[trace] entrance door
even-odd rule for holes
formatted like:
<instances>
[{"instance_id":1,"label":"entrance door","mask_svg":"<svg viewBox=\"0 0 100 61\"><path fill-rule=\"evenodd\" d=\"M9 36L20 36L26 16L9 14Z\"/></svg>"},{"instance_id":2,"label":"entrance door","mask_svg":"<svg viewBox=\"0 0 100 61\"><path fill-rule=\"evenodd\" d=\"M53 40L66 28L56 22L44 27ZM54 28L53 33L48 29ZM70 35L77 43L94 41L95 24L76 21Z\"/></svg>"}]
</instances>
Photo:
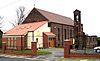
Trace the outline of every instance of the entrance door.
<instances>
[{"instance_id":1,"label":"entrance door","mask_svg":"<svg viewBox=\"0 0 100 61\"><path fill-rule=\"evenodd\" d=\"M49 41L49 47L53 48L54 47L55 47L54 39L52 38L50 38Z\"/></svg>"}]
</instances>

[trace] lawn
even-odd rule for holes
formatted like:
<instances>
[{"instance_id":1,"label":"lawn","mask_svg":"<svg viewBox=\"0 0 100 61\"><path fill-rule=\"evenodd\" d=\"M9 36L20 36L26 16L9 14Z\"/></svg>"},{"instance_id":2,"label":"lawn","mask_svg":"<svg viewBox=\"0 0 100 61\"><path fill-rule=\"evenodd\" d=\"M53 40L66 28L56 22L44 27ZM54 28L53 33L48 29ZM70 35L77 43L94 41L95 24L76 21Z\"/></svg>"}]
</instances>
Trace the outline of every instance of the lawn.
<instances>
[{"instance_id":1,"label":"lawn","mask_svg":"<svg viewBox=\"0 0 100 61\"><path fill-rule=\"evenodd\" d=\"M52 53L48 51L44 51L42 48L41 50L37 50L37 55L41 55L50 54ZM17 52L32 52L32 50L14 50Z\"/></svg>"},{"instance_id":2,"label":"lawn","mask_svg":"<svg viewBox=\"0 0 100 61\"><path fill-rule=\"evenodd\" d=\"M47 51L38 50L37 53L39 55L50 54L52 53Z\"/></svg>"}]
</instances>

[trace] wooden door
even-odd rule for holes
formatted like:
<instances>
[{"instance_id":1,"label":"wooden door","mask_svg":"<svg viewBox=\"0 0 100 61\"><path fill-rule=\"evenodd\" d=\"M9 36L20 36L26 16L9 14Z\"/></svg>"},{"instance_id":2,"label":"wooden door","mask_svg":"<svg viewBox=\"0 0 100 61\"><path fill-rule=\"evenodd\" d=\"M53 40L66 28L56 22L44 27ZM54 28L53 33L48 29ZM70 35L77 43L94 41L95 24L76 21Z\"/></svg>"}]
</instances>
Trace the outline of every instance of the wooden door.
<instances>
[{"instance_id":1,"label":"wooden door","mask_svg":"<svg viewBox=\"0 0 100 61\"><path fill-rule=\"evenodd\" d=\"M54 40L50 40L49 43L49 47L53 48L54 46Z\"/></svg>"}]
</instances>

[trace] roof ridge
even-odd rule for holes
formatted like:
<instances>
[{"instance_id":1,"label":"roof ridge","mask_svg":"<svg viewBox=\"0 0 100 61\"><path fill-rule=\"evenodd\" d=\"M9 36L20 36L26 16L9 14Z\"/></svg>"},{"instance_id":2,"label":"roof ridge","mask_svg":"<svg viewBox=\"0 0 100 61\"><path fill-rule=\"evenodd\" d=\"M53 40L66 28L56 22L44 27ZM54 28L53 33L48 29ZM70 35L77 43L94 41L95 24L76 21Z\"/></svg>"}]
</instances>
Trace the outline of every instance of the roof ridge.
<instances>
[{"instance_id":1,"label":"roof ridge","mask_svg":"<svg viewBox=\"0 0 100 61\"><path fill-rule=\"evenodd\" d=\"M47 21L42 21L40 22L35 22L29 23L19 24L22 25L30 24L37 23L45 22Z\"/></svg>"}]
</instances>

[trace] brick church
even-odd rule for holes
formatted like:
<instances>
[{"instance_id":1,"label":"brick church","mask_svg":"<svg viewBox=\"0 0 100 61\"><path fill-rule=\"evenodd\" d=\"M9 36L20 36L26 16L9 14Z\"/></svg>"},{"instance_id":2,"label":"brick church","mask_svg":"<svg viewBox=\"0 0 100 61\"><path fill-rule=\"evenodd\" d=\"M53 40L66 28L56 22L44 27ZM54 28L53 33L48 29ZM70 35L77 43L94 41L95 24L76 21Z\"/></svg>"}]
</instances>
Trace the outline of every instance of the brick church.
<instances>
[{"instance_id":1,"label":"brick church","mask_svg":"<svg viewBox=\"0 0 100 61\"><path fill-rule=\"evenodd\" d=\"M17 46L17 45L21 46L20 48L18 47L18 49L26 48L30 49L32 47L28 47L32 45L30 43L34 41L37 42L38 47L42 47L46 48L53 47L63 47L64 45L64 40L69 39L70 41L74 41L75 39L75 48L81 49L85 46L83 45L86 45L84 40L87 40L84 32L83 31L83 24L81 24L81 11L80 11L76 9L74 12L74 20L70 19L72 18L67 17L57 14L53 13L43 10L37 8L33 8L31 12L30 12L26 18L22 23L22 24L19 25L14 27L14 28L8 31L4 34L2 39L4 43L5 41L7 45L12 46ZM96 41L96 37L92 40ZM17 48L17 47L13 47L16 48Z\"/></svg>"},{"instance_id":2,"label":"brick church","mask_svg":"<svg viewBox=\"0 0 100 61\"><path fill-rule=\"evenodd\" d=\"M53 13L43 10L37 8L33 8L33 9L27 17L23 22L23 24L28 23L35 22L46 21L44 20L48 21L48 27L52 28L49 30L56 35L56 46L59 47L59 46L63 47L64 41L64 40L69 39L70 40L71 38L72 41L75 40L75 45L76 47L74 48L83 49L85 47L89 48L93 48L93 47L97 46L97 41L96 40L97 36L93 35L91 36L85 35L85 32L83 32L83 24L81 22L81 11L76 9L73 13L74 15L74 20L71 19L71 18L57 14ZM90 41L95 41L93 43ZM89 43L91 44L88 44Z\"/></svg>"},{"instance_id":3,"label":"brick church","mask_svg":"<svg viewBox=\"0 0 100 61\"><path fill-rule=\"evenodd\" d=\"M72 19L68 17L62 16L58 14L53 13L43 10L35 8L33 8L33 9L23 22L22 24L24 24L34 22L47 21L48 21L48 27L52 28L49 30L56 35L56 46L63 46L64 40L71 38L69 37L73 37L74 32L73 34L74 28L73 30L74 23Z\"/></svg>"}]
</instances>

